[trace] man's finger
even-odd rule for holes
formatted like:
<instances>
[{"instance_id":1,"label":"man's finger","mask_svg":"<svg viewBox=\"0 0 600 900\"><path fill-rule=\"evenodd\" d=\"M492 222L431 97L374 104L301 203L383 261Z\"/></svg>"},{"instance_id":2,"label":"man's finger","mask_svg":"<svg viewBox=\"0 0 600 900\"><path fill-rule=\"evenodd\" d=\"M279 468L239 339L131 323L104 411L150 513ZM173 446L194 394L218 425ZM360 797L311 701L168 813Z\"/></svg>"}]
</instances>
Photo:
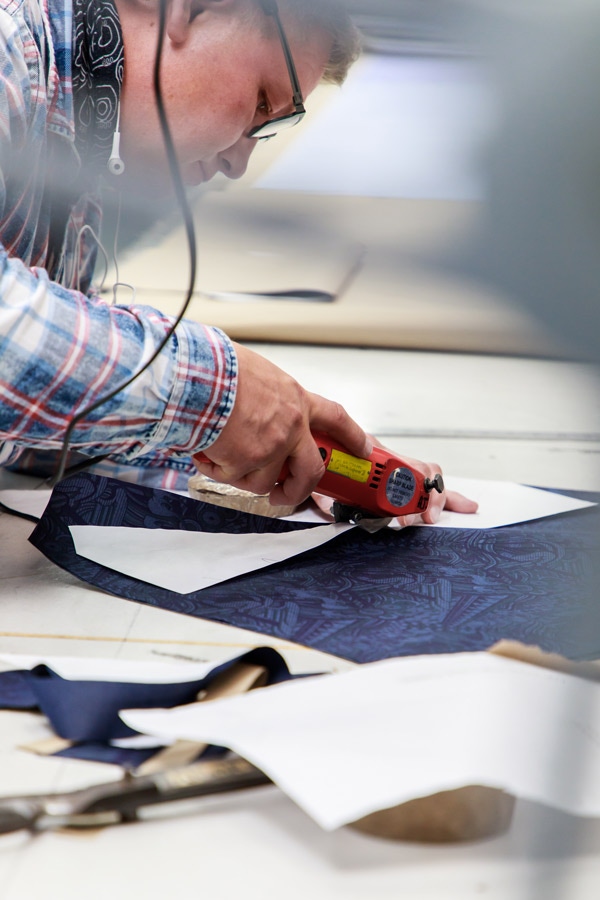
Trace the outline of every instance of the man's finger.
<instances>
[{"instance_id":1,"label":"man's finger","mask_svg":"<svg viewBox=\"0 0 600 900\"><path fill-rule=\"evenodd\" d=\"M349 453L366 459L371 455L373 448L373 440L349 415L341 405L315 394L310 394L310 427L312 431L323 431L344 447Z\"/></svg>"},{"instance_id":2,"label":"man's finger","mask_svg":"<svg viewBox=\"0 0 600 900\"><path fill-rule=\"evenodd\" d=\"M447 491L445 508L451 511L461 513L472 514L478 511L478 503L457 492L451 491Z\"/></svg>"}]
</instances>

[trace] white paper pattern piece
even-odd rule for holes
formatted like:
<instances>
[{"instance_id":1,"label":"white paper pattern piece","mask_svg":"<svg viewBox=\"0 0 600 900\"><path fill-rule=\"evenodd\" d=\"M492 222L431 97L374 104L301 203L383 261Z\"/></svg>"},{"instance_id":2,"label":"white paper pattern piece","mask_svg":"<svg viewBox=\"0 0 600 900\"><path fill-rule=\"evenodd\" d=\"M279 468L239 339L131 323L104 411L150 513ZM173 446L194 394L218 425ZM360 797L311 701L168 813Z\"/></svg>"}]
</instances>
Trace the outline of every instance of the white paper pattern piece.
<instances>
[{"instance_id":1,"label":"white paper pattern piece","mask_svg":"<svg viewBox=\"0 0 600 900\"><path fill-rule=\"evenodd\" d=\"M176 530L91 526L69 526L76 552L83 557L137 579L183 594L197 591L242 574L263 568L319 546L336 537L353 526L345 524L335 524L278 534L267 533L253 534L225 534Z\"/></svg>"},{"instance_id":2,"label":"white paper pattern piece","mask_svg":"<svg viewBox=\"0 0 600 900\"><path fill-rule=\"evenodd\" d=\"M425 526L422 522L414 523L420 527L437 527L444 528L477 529L495 528L595 506L595 503L570 497L566 495L522 485L518 483L444 476L445 486L449 490L458 492L479 503L479 508L476 514L464 514L443 510L437 524ZM329 498L322 497L323 509L327 509L331 502ZM305 521L314 521L312 513L307 511ZM390 527L395 528L399 527L397 520L393 520ZM296 520L302 520L303 516L299 514Z\"/></svg>"},{"instance_id":3,"label":"white paper pattern piece","mask_svg":"<svg viewBox=\"0 0 600 900\"><path fill-rule=\"evenodd\" d=\"M312 677L254 691L242 697L168 710L138 710L121 713L129 726L162 739L183 738L227 746L259 767L326 830L334 829L377 810L441 791L474 784L502 788L517 796L583 816L600 816L600 684L483 652L405 658L365 665L342 674Z\"/></svg>"},{"instance_id":4,"label":"white paper pattern piece","mask_svg":"<svg viewBox=\"0 0 600 900\"><path fill-rule=\"evenodd\" d=\"M14 489L0 490L0 501L9 508L31 515L41 517L49 501L51 494L51 490L34 490L28 489L22 490Z\"/></svg>"},{"instance_id":5,"label":"white paper pattern piece","mask_svg":"<svg viewBox=\"0 0 600 900\"><path fill-rule=\"evenodd\" d=\"M596 505L591 502L516 483L444 476L445 484L448 490L456 491L479 503L478 513L467 515L443 510L436 527L448 528L475 529L494 528L582 509Z\"/></svg>"}]
</instances>

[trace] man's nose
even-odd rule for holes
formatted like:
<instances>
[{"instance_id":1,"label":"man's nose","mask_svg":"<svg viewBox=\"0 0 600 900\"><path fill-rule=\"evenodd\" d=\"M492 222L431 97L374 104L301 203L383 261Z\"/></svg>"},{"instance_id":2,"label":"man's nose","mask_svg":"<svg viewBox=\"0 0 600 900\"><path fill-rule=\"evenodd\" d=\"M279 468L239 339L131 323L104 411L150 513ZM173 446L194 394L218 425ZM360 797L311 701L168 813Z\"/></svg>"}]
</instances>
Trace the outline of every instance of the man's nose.
<instances>
[{"instance_id":1,"label":"man's nose","mask_svg":"<svg viewBox=\"0 0 600 900\"><path fill-rule=\"evenodd\" d=\"M232 179L238 179L243 176L246 171L250 156L254 149L257 142L244 136L239 139L236 143L226 150L222 151L218 156L219 160L219 167L222 173Z\"/></svg>"}]
</instances>

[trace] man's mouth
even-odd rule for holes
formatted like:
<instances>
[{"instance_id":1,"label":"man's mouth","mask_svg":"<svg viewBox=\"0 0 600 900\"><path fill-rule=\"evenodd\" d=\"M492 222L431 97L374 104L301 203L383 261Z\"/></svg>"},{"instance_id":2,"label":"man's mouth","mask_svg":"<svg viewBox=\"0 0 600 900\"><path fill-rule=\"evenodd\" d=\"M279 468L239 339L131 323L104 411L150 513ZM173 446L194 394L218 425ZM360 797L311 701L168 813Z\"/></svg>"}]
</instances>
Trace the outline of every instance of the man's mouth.
<instances>
[{"instance_id":1,"label":"man's mouth","mask_svg":"<svg viewBox=\"0 0 600 900\"><path fill-rule=\"evenodd\" d=\"M209 180L211 176L206 171L201 161L197 161L186 166L183 172L183 178L186 185L193 186L203 183Z\"/></svg>"}]
</instances>

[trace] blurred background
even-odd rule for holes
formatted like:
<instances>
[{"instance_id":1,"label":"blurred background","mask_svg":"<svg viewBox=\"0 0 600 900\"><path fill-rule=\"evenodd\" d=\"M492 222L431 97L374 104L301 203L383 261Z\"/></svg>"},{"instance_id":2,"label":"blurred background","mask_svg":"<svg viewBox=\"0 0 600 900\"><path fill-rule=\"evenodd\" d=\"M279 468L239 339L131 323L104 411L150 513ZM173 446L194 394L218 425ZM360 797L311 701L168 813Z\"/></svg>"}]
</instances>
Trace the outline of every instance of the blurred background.
<instances>
[{"instance_id":1,"label":"blurred background","mask_svg":"<svg viewBox=\"0 0 600 900\"><path fill-rule=\"evenodd\" d=\"M235 339L251 342L313 390L339 399L360 422L391 446L419 458L439 460L452 474L509 479L558 488L597 489L600 436L596 371L600 228L598 69L599 9L592 0L344 0L364 34L364 53L342 88L321 85L309 99L303 124L256 149L245 177L236 183L219 177L189 195L196 223L199 267L190 316L221 327ZM156 197L124 199L118 254L121 302L135 299L175 313L180 307L188 280L187 251L180 211L158 205Z\"/></svg>"},{"instance_id":2,"label":"blurred background","mask_svg":"<svg viewBox=\"0 0 600 900\"><path fill-rule=\"evenodd\" d=\"M591 353L588 323L580 330L571 313L562 321L565 285L557 270L578 281L572 290L583 289L581 267L590 268L588 287L598 274L595 252L583 260L584 246L596 243L592 220L598 146L591 133L598 113L591 68L596 66L592 33L599 20L595 2L555 0L379 0L373 3L344 0L364 34L365 52L342 89L322 85L311 97L302 127L257 148L245 178L237 184L218 178L191 196L197 221L200 262L193 316L222 325L234 338L558 356ZM120 276L152 301L153 293L176 308L186 280L186 251L178 218L129 197L120 234ZM588 141L589 171L573 170ZM547 282L543 293L529 284L536 274Z\"/></svg>"}]
</instances>

